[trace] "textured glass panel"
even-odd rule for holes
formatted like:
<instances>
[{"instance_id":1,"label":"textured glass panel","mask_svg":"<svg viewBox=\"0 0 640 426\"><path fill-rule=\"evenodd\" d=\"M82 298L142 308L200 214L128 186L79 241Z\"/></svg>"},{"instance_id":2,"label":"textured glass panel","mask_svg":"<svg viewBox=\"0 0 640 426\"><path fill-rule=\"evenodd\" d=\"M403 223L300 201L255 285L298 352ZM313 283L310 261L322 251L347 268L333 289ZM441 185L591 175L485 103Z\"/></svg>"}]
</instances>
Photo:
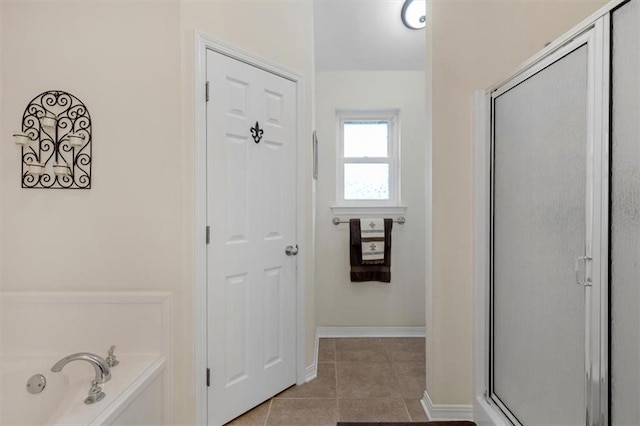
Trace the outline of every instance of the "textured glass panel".
<instances>
[{"instance_id":1,"label":"textured glass panel","mask_svg":"<svg viewBox=\"0 0 640 426\"><path fill-rule=\"evenodd\" d=\"M575 284L574 259L585 252L587 63L587 49L584 45L497 98L495 102L493 309L493 392L523 425L585 425L584 389L585 385L585 315L584 288Z\"/></svg>"},{"instance_id":2,"label":"textured glass panel","mask_svg":"<svg viewBox=\"0 0 640 426\"><path fill-rule=\"evenodd\" d=\"M389 164L344 164L344 192L346 200L389 200Z\"/></svg>"},{"instance_id":3,"label":"textured glass panel","mask_svg":"<svg viewBox=\"0 0 640 426\"><path fill-rule=\"evenodd\" d=\"M611 212L611 335L611 417L613 425L640 425L640 98L640 70L639 63L640 41L640 3L632 0L613 13L612 86L612 145Z\"/></svg>"},{"instance_id":4,"label":"textured glass panel","mask_svg":"<svg viewBox=\"0 0 640 426\"><path fill-rule=\"evenodd\" d=\"M353 158L360 157L387 157L388 153L388 123L384 121L346 121L344 124L344 156Z\"/></svg>"}]
</instances>

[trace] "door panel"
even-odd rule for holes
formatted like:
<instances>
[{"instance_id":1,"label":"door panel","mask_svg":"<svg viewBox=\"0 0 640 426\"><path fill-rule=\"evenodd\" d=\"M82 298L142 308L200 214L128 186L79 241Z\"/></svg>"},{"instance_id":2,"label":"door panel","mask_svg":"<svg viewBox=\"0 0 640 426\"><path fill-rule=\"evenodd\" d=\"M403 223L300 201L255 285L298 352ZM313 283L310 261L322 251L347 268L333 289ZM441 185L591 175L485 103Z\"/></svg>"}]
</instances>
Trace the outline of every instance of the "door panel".
<instances>
[{"instance_id":1,"label":"door panel","mask_svg":"<svg viewBox=\"0 0 640 426\"><path fill-rule=\"evenodd\" d=\"M208 326L208 365L211 370L211 386L208 393L209 423L215 425L227 422L295 383L296 361L295 339L296 307L295 257L285 256L285 246L296 244L296 156L295 145L296 123L296 88L293 82L213 51L207 51L207 77L210 87L210 100L207 105L207 216L212 235L208 250ZM261 140L255 141L251 131L257 124L263 131Z\"/></svg>"},{"instance_id":2,"label":"door panel","mask_svg":"<svg viewBox=\"0 0 640 426\"><path fill-rule=\"evenodd\" d=\"M282 268L273 268L265 271L265 275L264 279L265 285L265 313L263 322L264 326L263 334L265 337L265 346L263 363L264 369L269 368L278 363L282 362L283 356L283 325L282 306L283 302L282 285Z\"/></svg>"},{"instance_id":3,"label":"door panel","mask_svg":"<svg viewBox=\"0 0 640 426\"><path fill-rule=\"evenodd\" d=\"M575 283L574 262L577 256L584 256L586 243L587 171L588 47L582 45L494 99L492 267L492 303L491 386L492 396L507 412L524 425L585 425L585 289Z\"/></svg>"},{"instance_id":4,"label":"door panel","mask_svg":"<svg viewBox=\"0 0 640 426\"><path fill-rule=\"evenodd\" d=\"M612 13L612 130L611 217L611 261L610 265L611 319L611 424L616 425L640 425L640 335L637 330L640 320L640 224L640 72L639 62L640 42L640 4L636 1L630 1Z\"/></svg>"}]
</instances>

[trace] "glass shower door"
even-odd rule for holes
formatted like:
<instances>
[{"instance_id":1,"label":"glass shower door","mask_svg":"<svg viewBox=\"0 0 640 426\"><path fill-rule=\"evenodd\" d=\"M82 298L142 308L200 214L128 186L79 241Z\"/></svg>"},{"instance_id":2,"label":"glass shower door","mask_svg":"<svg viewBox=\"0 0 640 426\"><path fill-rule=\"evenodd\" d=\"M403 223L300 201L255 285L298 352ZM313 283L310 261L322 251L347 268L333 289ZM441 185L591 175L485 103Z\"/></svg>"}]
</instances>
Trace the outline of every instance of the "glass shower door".
<instances>
[{"instance_id":1,"label":"glass shower door","mask_svg":"<svg viewBox=\"0 0 640 426\"><path fill-rule=\"evenodd\" d=\"M611 170L610 291L610 376L611 392L610 416L612 425L640 425L640 125L640 2L631 0L612 13L612 124Z\"/></svg>"},{"instance_id":2,"label":"glass shower door","mask_svg":"<svg viewBox=\"0 0 640 426\"><path fill-rule=\"evenodd\" d=\"M589 72L590 51L586 39L569 46L525 76L518 77L493 94L492 224L491 295L490 396L512 422L527 425L584 425L586 421L585 371L586 319L585 286L576 284L575 264L577 256L586 256L588 247L587 230L589 221L588 142ZM586 268L583 261L579 273L582 278Z\"/></svg>"}]
</instances>

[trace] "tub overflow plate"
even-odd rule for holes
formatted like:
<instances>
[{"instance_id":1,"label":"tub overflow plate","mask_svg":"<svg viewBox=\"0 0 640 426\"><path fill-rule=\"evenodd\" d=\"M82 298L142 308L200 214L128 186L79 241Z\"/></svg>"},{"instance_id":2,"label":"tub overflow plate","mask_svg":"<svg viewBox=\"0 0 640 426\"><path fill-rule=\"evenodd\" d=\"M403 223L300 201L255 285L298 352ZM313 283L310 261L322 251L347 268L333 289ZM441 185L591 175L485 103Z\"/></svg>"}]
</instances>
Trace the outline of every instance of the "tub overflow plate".
<instances>
[{"instance_id":1,"label":"tub overflow plate","mask_svg":"<svg viewBox=\"0 0 640 426\"><path fill-rule=\"evenodd\" d=\"M42 392L46 386L46 377L41 374L34 374L27 382L26 387L28 392L32 394L38 394Z\"/></svg>"}]
</instances>

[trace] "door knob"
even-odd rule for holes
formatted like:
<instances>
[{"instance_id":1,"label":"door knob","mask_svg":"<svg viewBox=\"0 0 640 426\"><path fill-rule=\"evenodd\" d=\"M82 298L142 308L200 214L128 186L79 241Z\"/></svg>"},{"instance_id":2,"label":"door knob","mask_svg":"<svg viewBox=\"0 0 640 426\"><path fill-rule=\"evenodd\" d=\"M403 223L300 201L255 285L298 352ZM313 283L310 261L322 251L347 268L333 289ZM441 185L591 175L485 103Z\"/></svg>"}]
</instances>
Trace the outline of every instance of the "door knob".
<instances>
[{"instance_id":1,"label":"door knob","mask_svg":"<svg viewBox=\"0 0 640 426\"><path fill-rule=\"evenodd\" d=\"M294 246L293 246L290 245L285 248L285 252L287 256L293 256L297 255L299 250L298 245Z\"/></svg>"}]
</instances>

